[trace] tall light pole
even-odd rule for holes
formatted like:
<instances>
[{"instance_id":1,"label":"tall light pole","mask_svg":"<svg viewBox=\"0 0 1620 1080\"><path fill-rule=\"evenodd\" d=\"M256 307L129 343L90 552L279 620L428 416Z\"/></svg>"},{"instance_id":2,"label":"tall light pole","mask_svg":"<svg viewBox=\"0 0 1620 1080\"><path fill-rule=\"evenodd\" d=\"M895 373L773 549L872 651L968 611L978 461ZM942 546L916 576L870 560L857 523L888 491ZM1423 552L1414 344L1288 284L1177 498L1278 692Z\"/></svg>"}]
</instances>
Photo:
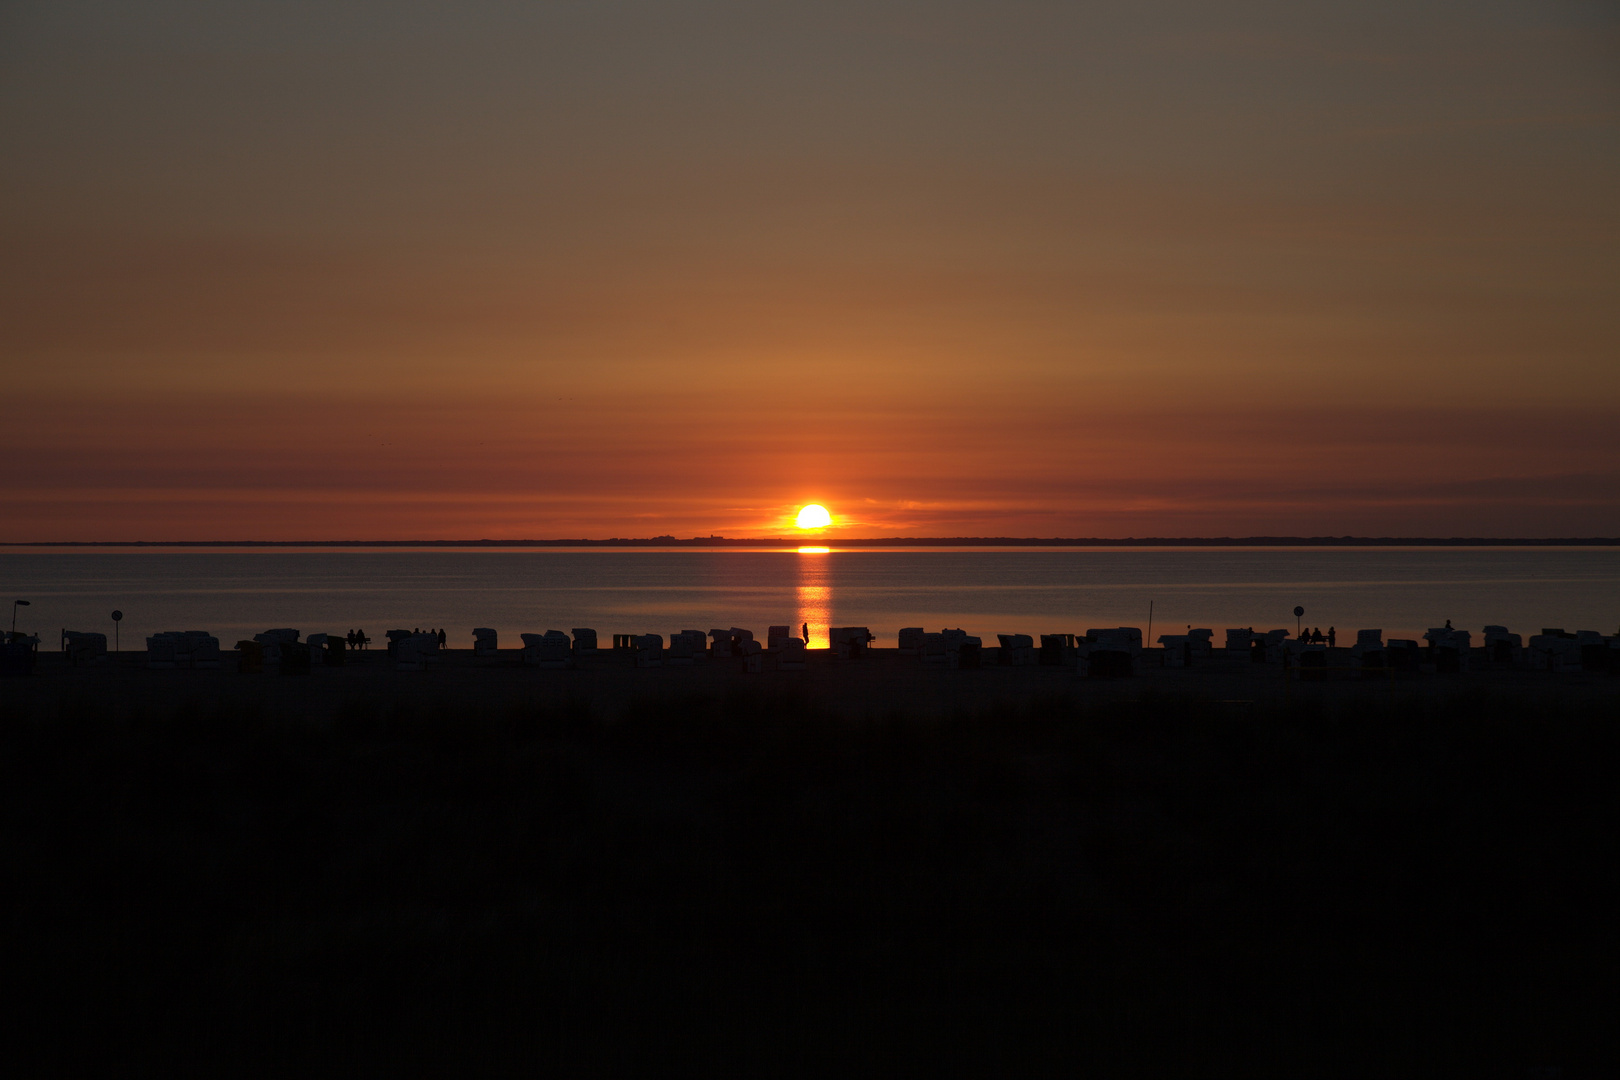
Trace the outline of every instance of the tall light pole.
<instances>
[{"instance_id":1,"label":"tall light pole","mask_svg":"<svg viewBox=\"0 0 1620 1080\"><path fill-rule=\"evenodd\" d=\"M17 607L21 606L31 606L31 602L25 599L14 600L13 609L13 617L11 629L11 635L15 637L16 629Z\"/></svg>"}]
</instances>

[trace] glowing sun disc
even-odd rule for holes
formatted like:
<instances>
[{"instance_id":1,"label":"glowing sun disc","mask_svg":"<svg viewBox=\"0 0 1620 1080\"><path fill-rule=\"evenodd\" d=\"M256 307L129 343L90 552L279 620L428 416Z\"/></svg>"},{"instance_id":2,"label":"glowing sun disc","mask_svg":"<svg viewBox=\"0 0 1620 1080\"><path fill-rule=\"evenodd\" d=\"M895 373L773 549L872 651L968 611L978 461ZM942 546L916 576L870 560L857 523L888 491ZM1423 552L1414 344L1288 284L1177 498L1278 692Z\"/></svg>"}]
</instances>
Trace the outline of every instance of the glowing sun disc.
<instances>
[{"instance_id":1,"label":"glowing sun disc","mask_svg":"<svg viewBox=\"0 0 1620 1080\"><path fill-rule=\"evenodd\" d=\"M831 518L826 508L818 504L810 504L803 507L798 513L796 521L797 526L802 529L813 529L824 528L830 524Z\"/></svg>"}]
</instances>

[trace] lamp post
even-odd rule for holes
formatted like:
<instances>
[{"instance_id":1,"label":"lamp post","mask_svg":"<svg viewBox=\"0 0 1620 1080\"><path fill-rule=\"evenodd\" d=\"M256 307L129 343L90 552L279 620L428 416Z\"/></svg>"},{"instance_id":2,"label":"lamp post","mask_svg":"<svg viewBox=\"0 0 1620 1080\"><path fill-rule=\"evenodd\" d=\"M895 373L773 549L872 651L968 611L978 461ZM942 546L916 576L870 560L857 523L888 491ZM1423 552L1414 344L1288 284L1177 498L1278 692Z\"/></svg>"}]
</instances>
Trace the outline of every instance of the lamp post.
<instances>
[{"instance_id":1,"label":"lamp post","mask_svg":"<svg viewBox=\"0 0 1620 1080\"><path fill-rule=\"evenodd\" d=\"M115 610L110 614L115 626L115 654L120 651L119 634L119 625L123 617L123 612L120 610Z\"/></svg>"},{"instance_id":2,"label":"lamp post","mask_svg":"<svg viewBox=\"0 0 1620 1080\"><path fill-rule=\"evenodd\" d=\"M13 618L11 628L11 634L15 637L16 629L17 608L20 606L31 606L31 602L25 599L16 599L13 605Z\"/></svg>"},{"instance_id":3,"label":"lamp post","mask_svg":"<svg viewBox=\"0 0 1620 1080\"><path fill-rule=\"evenodd\" d=\"M1294 613L1296 617L1296 638L1300 636L1301 630L1300 618L1304 615L1304 609L1301 605L1294 608Z\"/></svg>"}]
</instances>

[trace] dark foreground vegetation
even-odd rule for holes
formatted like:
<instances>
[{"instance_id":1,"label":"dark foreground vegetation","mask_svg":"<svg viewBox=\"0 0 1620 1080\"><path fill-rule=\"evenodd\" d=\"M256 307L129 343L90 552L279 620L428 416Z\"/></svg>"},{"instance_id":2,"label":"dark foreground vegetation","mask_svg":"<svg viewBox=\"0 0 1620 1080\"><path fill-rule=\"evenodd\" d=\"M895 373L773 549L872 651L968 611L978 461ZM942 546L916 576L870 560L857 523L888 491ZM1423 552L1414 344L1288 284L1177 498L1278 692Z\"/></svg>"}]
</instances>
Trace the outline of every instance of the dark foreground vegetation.
<instances>
[{"instance_id":1,"label":"dark foreground vegetation","mask_svg":"<svg viewBox=\"0 0 1620 1080\"><path fill-rule=\"evenodd\" d=\"M587 705L473 717L425 700L416 709L352 704L334 724L213 710L206 702L167 715L119 715L82 701L39 716L0 715L0 881L9 1058L36 1075L121 1060L118 1076L206 1071L482 1074L524 1068L629 1074L690 1068L772 1074L853 1070L988 1075L1590 1076L1615 1063L1615 705L1460 695L1442 700L1315 703L1289 711L1171 698L1076 706L1070 702L942 722L829 717L806 697L651 701L604 720Z\"/></svg>"}]
</instances>

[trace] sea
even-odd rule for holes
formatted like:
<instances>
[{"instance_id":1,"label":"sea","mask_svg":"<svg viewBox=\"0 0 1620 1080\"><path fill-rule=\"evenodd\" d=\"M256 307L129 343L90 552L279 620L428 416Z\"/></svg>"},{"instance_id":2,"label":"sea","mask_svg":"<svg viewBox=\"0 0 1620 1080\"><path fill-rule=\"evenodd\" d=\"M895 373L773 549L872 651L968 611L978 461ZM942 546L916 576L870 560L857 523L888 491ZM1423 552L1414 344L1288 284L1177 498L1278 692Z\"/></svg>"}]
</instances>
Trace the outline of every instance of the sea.
<instances>
[{"instance_id":1,"label":"sea","mask_svg":"<svg viewBox=\"0 0 1620 1080\"><path fill-rule=\"evenodd\" d=\"M1449 620L1460 630L1499 624L1526 636L1546 628L1620 630L1620 547L1229 548L950 549L560 549L12 548L0 554L1 600L28 600L0 616L54 646L61 630L103 631L124 650L143 649L145 635L167 630L207 630L226 647L272 627L341 634L360 628L380 643L386 629L445 629L451 647L470 647L473 628L494 628L503 647L517 647L519 633L591 626L602 636L743 627L763 636L770 625L808 626L813 646L825 645L830 626L867 626L883 647L904 627L959 628L992 642L997 633L1083 633L1095 627L1135 626L1154 637L1197 627L1253 629L1335 628L1342 643L1359 629L1380 628L1386 637L1414 637Z\"/></svg>"}]
</instances>

